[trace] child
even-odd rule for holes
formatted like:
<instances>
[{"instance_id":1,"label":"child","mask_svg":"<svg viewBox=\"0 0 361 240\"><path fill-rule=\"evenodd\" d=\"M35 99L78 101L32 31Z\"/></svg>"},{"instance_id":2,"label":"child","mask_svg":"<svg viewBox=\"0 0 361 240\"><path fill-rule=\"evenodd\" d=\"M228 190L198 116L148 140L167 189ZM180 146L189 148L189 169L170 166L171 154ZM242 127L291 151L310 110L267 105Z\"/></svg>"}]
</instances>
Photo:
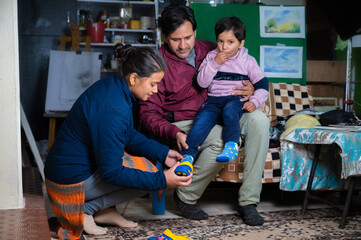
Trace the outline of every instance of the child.
<instances>
[{"instance_id":1,"label":"child","mask_svg":"<svg viewBox=\"0 0 361 240\"><path fill-rule=\"evenodd\" d=\"M198 147L203 143L213 127L217 124L220 117L223 119L223 126L222 137L225 144L224 150L215 160L219 162L227 162L231 161L237 157L240 144L240 138L241 130L239 121L244 111L252 112L259 108L264 104L268 97L268 81L264 74L253 57L248 54L248 50L244 47L246 30L242 21L236 17L228 17L220 19L216 24L215 31L217 42L217 48L209 52L200 67L197 79L199 85L204 88L208 88L208 98L199 111L194 121L193 126L187 137L188 149L183 149L181 152L184 158L174 172L178 175L190 175L193 171L193 161L198 151ZM242 96L232 96L233 87L239 86L243 86L242 81L245 80L251 81L255 89L254 95L246 102L241 102Z\"/></svg>"}]
</instances>

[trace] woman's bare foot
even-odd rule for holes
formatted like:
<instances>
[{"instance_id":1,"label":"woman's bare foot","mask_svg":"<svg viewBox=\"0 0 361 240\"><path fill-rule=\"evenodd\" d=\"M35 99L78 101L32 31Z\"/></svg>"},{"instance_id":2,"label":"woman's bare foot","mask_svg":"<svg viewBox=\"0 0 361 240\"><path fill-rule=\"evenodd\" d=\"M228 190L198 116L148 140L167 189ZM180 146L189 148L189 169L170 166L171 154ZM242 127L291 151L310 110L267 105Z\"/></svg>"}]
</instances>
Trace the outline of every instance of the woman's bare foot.
<instances>
[{"instance_id":1,"label":"woman's bare foot","mask_svg":"<svg viewBox=\"0 0 361 240\"><path fill-rule=\"evenodd\" d=\"M118 226L124 228L134 228L138 226L138 224L132 221L126 219L117 212L116 211L116 210L112 208L107 208L109 209L104 209L99 211L95 214L94 215L94 219L96 223L101 224L113 225Z\"/></svg>"},{"instance_id":2,"label":"woman's bare foot","mask_svg":"<svg viewBox=\"0 0 361 240\"><path fill-rule=\"evenodd\" d=\"M95 223L92 215L84 214L84 230L87 234L96 235L103 235L107 233L107 228L101 227L97 225Z\"/></svg>"}]
</instances>

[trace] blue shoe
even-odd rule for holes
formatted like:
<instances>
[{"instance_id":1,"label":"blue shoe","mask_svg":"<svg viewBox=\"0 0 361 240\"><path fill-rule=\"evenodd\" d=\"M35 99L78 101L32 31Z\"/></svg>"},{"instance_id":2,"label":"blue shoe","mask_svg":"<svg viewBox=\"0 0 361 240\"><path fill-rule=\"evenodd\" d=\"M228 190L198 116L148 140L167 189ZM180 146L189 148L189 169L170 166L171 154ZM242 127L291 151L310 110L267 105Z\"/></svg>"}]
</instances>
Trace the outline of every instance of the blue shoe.
<instances>
[{"instance_id":1,"label":"blue shoe","mask_svg":"<svg viewBox=\"0 0 361 240\"><path fill-rule=\"evenodd\" d=\"M180 164L176 167L175 172L177 175L182 176L189 176L193 171L193 164L192 166L193 161L193 157L189 155L184 155L185 158L182 160L181 160Z\"/></svg>"},{"instance_id":2,"label":"blue shoe","mask_svg":"<svg viewBox=\"0 0 361 240\"><path fill-rule=\"evenodd\" d=\"M238 155L238 144L235 142L231 141L226 143L223 151L222 152L216 159L217 162L229 162L234 160Z\"/></svg>"}]
</instances>

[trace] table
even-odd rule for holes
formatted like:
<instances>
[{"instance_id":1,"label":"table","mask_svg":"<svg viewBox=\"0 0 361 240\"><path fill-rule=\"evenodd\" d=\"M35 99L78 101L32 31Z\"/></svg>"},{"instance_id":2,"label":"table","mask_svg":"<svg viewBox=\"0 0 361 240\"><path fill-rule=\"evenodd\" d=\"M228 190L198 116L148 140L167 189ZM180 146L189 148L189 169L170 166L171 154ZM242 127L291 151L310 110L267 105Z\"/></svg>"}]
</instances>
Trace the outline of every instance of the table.
<instances>
[{"instance_id":1,"label":"table","mask_svg":"<svg viewBox=\"0 0 361 240\"><path fill-rule=\"evenodd\" d=\"M324 190L328 189L337 190L345 189L346 179L349 180L348 185L348 191L346 201L341 219L340 228L344 228L350 202L355 183L355 178L361 177L361 132L352 132L339 130L309 129L304 128L302 129L296 129L286 136L281 143L281 157L282 173L280 187L283 190L289 191L306 190L302 212L304 214L307 208L308 198L321 199L311 194L311 190Z\"/></svg>"},{"instance_id":2,"label":"table","mask_svg":"<svg viewBox=\"0 0 361 240\"><path fill-rule=\"evenodd\" d=\"M311 168L316 148L315 144L319 144L326 145L321 148L319 164L316 169L316 174L312 188L315 190L336 190L343 189L345 182L344 180L351 176L361 176L361 132L339 132L330 130L312 129L300 128L293 131L282 140L281 145L281 160L282 172L280 186L281 190L290 191L306 190L307 182Z\"/></svg>"}]
</instances>

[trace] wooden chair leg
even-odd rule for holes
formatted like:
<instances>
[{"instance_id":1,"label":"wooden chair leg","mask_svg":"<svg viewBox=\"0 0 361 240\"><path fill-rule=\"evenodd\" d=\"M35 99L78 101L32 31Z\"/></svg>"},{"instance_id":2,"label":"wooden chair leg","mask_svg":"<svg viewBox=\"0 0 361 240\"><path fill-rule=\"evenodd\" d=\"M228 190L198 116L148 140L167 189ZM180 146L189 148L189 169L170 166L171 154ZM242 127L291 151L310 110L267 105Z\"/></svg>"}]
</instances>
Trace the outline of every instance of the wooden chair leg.
<instances>
[{"instance_id":1,"label":"wooden chair leg","mask_svg":"<svg viewBox=\"0 0 361 240\"><path fill-rule=\"evenodd\" d=\"M48 143L48 151L49 151L55 140L56 121L56 119L54 118L50 118L49 121L49 126Z\"/></svg>"}]
</instances>

